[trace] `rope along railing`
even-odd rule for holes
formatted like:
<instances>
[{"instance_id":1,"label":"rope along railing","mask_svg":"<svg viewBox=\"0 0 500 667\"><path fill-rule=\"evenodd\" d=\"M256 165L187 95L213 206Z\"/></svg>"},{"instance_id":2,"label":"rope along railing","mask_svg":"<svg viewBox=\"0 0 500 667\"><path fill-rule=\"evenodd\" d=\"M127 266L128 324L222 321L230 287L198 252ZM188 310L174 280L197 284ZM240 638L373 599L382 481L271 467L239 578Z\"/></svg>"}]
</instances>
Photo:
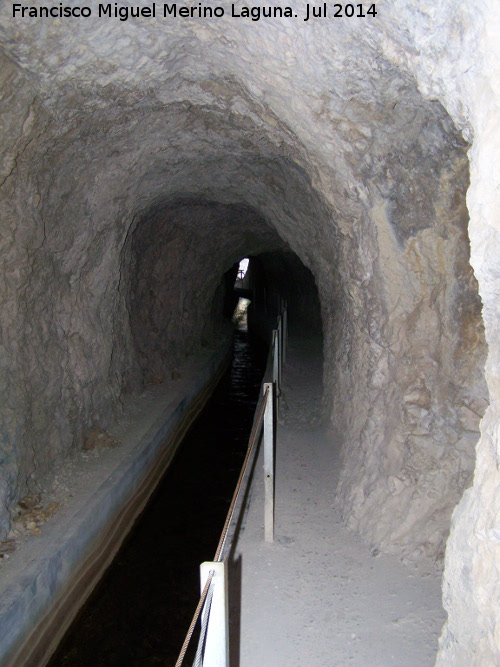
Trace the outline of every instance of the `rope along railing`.
<instances>
[{"instance_id":1,"label":"rope along railing","mask_svg":"<svg viewBox=\"0 0 500 667\"><path fill-rule=\"evenodd\" d=\"M200 581L202 593L175 666L182 667L194 631L201 615L201 629L193 667L229 667L229 636L228 595L227 540L244 483L248 478L249 463L253 458L262 433L264 442L264 482L265 492L264 515L264 534L266 542L274 542L274 453L276 433L276 398L281 392L281 380L282 364L286 358L287 330L287 304L280 301L280 312L276 329L272 333L272 344L264 378L271 376L270 370L272 366L272 382L263 382L263 392L259 400L246 454L221 534L213 562L203 562L200 567Z\"/></svg>"}]
</instances>

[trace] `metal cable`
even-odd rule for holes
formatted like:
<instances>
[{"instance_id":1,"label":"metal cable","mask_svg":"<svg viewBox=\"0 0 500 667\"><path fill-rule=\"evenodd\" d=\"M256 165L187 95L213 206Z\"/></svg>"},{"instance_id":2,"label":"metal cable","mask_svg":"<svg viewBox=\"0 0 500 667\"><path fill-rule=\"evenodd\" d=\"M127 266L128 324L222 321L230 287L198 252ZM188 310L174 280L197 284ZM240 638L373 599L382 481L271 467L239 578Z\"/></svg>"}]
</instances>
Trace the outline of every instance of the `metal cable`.
<instances>
[{"instance_id":1,"label":"metal cable","mask_svg":"<svg viewBox=\"0 0 500 667\"><path fill-rule=\"evenodd\" d=\"M175 667L181 667L183 661L190 641L206 598L214 576L214 571L211 571L209 576L206 582L189 628L178 658Z\"/></svg>"},{"instance_id":2,"label":"metal cable","mask_svg":"<svg viewBox=\"0 0 500 667\"><path fill-rule=\"evenodd\" d=\"M226 518L214 559L214 562L220 562L228 531L247 467L250 458L261 428L265 410L269 388L267 388L260 400L260 408L252 429L246 454L240 474ZM195 627L207 596L214 574L212 571L207 580L189 628L177 661L174 667L181 667Z\"/></svg>"},{"instance_id":3,"label":"metal cable","mask_svg":"<svg viewBox=\"0 0 500 667\"><path fill-rule=\"evenodd\" d=\"M260 434L267 402L269 387L267 387L265 393L259 398L259 403L257 407L258 413L252 429L246 454L232 499L221 534L213 562L220 562L222 552L224 548L229 528L251 455ZM210 589L210 597L209 604L211 604L213 593L212 581L215 573L211 571L203 590L178 658L175 667L181 667L183 661L198 619ZM194 665L192 667L199 667L199 652L201 657L200 647L203 646L210 609L209 608L204 620L203 624ZM271 353L269 356L267 366L269 366L269 359L273 357Z\"/></svg>"},{"instance_id":4,"label":"metal cable","mask_svg":"<svg viewBox=\"0 0 500 667\"><path fill-rule=\"evenodd\" d=\"M252 430L246 455L233 496L230 507L227 514L226 519L215 555L214 562L220 562L221 558L221 554L225 544L229 527L239 495L242 485L243 480L250 458L252 452L259 435L262 424L267 401L267 397L269 392L268 386L260 401L260 409Z\"/></svg>"},{"instance_id":5,"label":"metal cable","mask_svg":"<svg viewBox=\"0 0 500 667\"><path fill-rule=\"evenodd\" d=\"M210 573L210 584L206 601L206 612L203 619L197 650L193 667L202 667L202 655L204 646L210 613L214 586L213 578L216 572L212 571Z\"/></svg>"}]
</instances>

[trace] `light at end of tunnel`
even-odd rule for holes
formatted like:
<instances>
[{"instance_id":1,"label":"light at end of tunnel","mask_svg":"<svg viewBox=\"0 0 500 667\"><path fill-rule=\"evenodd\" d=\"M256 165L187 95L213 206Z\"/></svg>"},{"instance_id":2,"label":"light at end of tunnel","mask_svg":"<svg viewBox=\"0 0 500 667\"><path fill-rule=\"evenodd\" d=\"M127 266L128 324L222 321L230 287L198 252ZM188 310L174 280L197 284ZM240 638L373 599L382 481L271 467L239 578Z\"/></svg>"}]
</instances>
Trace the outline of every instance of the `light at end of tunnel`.
<instances>
[{"instance_id":1,"label":"light at end of tunnel","mask_svg":"<svg viewBox=\"0 0 500 667\"><path fill-rule=\"evenodd\" d=\"M240 280L244 278L248 269L249 262L249 258L244 258L239 262L238 277L237 275L238 280Z\"/></svg>"}]
</instances>

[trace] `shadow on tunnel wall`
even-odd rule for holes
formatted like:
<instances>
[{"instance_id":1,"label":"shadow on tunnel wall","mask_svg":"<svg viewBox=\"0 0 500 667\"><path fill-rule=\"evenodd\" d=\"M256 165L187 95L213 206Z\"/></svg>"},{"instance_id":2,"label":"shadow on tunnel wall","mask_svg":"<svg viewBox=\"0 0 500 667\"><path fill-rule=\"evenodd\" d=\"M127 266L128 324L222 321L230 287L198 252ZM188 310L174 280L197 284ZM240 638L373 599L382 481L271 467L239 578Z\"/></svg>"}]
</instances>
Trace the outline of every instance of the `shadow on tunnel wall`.
<instances>
[{"instance_id":1,"label":"shadow on tunnel wall","mask_svg":"<svg viewBox=\"0 0 500 667\"><path fill-rule=\"evenodd\" d=\"M281 307L286 301L290 328L293 333L299 335L301 330L318 335L322 335L321 305L315 280L313 274L301 261L296 254L290 251L265 252L251 258L248 270L252 302L248 310L248 324L250 329L269 340L271 331L274 326Z\"/></svg>"}]
</instances>

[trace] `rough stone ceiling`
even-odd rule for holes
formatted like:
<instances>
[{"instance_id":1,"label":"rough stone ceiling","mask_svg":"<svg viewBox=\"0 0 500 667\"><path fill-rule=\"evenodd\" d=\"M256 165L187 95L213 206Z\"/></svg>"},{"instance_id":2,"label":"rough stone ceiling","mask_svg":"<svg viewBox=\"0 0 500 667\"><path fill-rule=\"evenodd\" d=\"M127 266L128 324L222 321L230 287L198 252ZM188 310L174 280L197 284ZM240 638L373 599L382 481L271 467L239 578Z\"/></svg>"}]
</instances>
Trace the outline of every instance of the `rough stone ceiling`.
<instances>
[{"instance_id":1,"label":"rough stone ceiling","mask_svg":"<svg viewBox=\"0 0 500 667\"><path fill-rule=\"evenodd\" d=\"M441 109L422 99L411 76L386 60L380 48L380 34L369 21L318 22L299 31L286 21L242 22L230 18L210 22L153 20L123 21L93 17L73 24L11 19L3 28L2 40L9 55L29 73L37 100L42 100L49 114L45 128L33 128L38 135L37 160L54 164L58 187L41 203L53 221L60 207L66 219L72 207L76 214L84 209L98 217L130 217L149 207L157 198L201 197L224 203L250 205L266 217L308 266L320 262L331 265L332 253L317 237L336 235L339 229L348 236L370 205L370 198L388 195L386 165L393 154L405 154L416 141L422 143L422 151L441 151L444 135L454 132ZM40 193L46 188L40 181L48 172L35 176ZM322 260L310 247L322 248L326 256ZM27 131L36 114L29 114L24 124ZM313 230L305 221L316 220Z\"/></svg>"},{"instance_id":2,"label":"rough stone ceiling","mask_svg":"<svg viewBox=\"0 0 500 667\"><path fill-rule=\"evenodd\" d=\"M347 20L296 27L285 20L250 23L227 18L207 22L155 20L130 21L94 17L73 23L55 22L9 19L0 34L6 51L30 74L38 95L46 99L61 123L93 113L92 123L108 124L109 140L114 140L112 124L123 126L127 114L132 142L143 143L145 135L159 147L155 116L165 110L171 118L170 128L164 128L166 141L177 143L185 161L202 156L208 162L214 149L218 156L239 154L233 137L243 134L257 156L268 157L270 142L274 155L287 156L306 168L315 185L320 185L325 172L338 183L335 190L355 200L366 198L361 172L385 154L407 138L409 127L418 128L418 118L428 110L409 74L389 62L381 50L381 27L389 21L388 7L383 4L377 21ZM189 128L183 127L182 110L201 116L196 137L189 138ZM154 171L155 155L151 155L142 172ZM200 190L203 186L202 174L198 174ZM128 111L120 114L120 104Z\"/></svg>"}]
</instances>

